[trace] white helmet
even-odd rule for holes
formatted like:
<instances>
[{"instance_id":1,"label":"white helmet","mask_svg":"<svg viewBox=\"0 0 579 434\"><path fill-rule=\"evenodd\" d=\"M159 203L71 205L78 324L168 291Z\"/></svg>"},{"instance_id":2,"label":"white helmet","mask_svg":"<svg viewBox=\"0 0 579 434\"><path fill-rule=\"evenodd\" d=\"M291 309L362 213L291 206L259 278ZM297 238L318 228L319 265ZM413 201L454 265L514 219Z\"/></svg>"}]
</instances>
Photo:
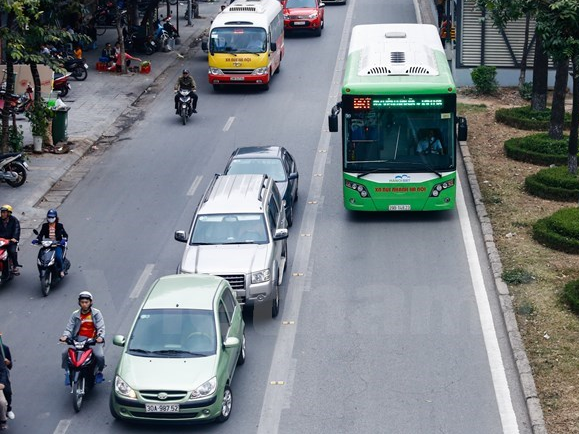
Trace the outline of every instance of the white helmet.
<instances>
[{"instance_id":1,"label":"white helmet","mask_svg":"<svg viewBox=\"0 0 579 434\"><path fill-rule=\"evenodd\" d=\"M91 302L93 301L93 297L91 293L87 291L82 291L79 295L78 297L79 303L81 299L87 299L91 301Z\"/></svg>"}]
</instances>

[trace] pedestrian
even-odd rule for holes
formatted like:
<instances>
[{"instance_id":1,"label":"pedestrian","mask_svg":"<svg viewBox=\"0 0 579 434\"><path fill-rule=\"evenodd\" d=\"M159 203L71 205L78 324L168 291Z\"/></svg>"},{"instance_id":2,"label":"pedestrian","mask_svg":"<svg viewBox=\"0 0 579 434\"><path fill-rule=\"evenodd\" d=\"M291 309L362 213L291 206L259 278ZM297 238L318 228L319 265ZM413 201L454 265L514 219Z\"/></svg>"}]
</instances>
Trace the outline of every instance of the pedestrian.
<instances>
[{"instance_id":1,"label":"pedestrian","mask_svg":"<svg viewBox=\"0 0 579 434\"><path fill-rule=\"evenodd\" d=\"M0 356L3 360L4 364L8 371L8 388L4 392L5 398L7 402L7 412L6 414L8 419L15 419L15 415L12 409L12 390L10 380L10 371L13 366L13 362L10 350L8 346L2 342L2 335L0 332Z\"/></svg>"},{"instance_id":2,"label":"pedestrian","mask_svg":"<svg viewBox=\"0 0 579 434\"><path fill-rule=\"evenodd\" d=\"M4 364L0 364L0 431L6 430L8 428L7 421L7 412L8 404L5 395L9 392L8 369Z\"/></svg>"},{"instance_id":3,"label":"pedestrian","mask_svg":"<svg viewBox=\"0 0 579 434\"><path fill-rule=\"evenodd\" d=\"M83 57L83 52L81 47L80 44L76 44L73 51L75 59L82 59Z\"/></svg>"}]
</instances>

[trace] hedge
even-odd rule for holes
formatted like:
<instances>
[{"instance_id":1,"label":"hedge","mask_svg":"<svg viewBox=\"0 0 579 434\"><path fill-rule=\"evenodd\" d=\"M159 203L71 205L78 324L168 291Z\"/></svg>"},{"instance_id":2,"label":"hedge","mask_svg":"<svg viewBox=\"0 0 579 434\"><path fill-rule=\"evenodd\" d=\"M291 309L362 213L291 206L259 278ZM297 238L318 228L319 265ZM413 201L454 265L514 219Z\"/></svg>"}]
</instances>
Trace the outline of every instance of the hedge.
<instances>
[{"instance_id":1,"label":"hedge","mask_svg":"<svg viewBox=\"0 0 579 434\"><path fill-rule=\"evenodd\" d=\"M528 176L525 180L525 187L527 192L535 196L550 200L565 201L579 201L579 178L575 175L570 174L566 166L543 169L534 175Z\"/></svg>"},{"instance_id":2,"label":"hedge","mask_svg":"<svg viewBox=\"0 0 579 434\"><path fill-rule=\"evenodd\" d=\"M548 130L550 124L551 110L547 109L542 111L533 111L530 106L522 106L524 107L502 108L495 111L495 119L496 121L510 126L514 128L526 130L534 130L538 131L543 130ZM564 124L565 128L570 128L571 116L569 113L565 113L565 120Z\"/></svg>"},{"instance_id":3,"label":"hedge","mask_svg":"<svg viewBox=\"0 0 579 434\"><path fill-rule=\"evenodd\" d=\"M533 226L533 238L540 243L553 249L573 254L579 254L579 208L576 207L572 208L565 208L558 211L546 218L538 220Z\"/></svg>"},{"instance_id":4,"label":"hedge","mask_svg":"<svg viewBox=\"0 0 579 434\"><path fill-rule=\"evenodd\" d=\"M504 144L505 154L512 159L538 165L556 165L558 166L567 165L568 157L568 135L560 140L555 140L549 137L547 133L539 133L523 137L508 139Z\"/></svg>"},{"instance_id":5,"label":"hedge","mask_svg":"<svg viewBox=\"0 0 579 434\"><path fill-rule=\"evenodd\" d=\"M573 312L579 314L579 280L575 280L570 282L566 284L563 290L562 295L563 300L569 307Z\"/></svg>"}]
</instances>

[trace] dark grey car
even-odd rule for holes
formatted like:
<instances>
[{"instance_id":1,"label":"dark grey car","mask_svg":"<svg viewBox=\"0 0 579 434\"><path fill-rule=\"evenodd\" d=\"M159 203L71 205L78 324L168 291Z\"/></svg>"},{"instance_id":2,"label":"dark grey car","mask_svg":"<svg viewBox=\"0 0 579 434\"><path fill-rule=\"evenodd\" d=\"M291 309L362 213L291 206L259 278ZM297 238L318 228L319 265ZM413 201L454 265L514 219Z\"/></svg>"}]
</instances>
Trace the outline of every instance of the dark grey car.
<instances>
[{"instance_id":1,"label":"dark grey car","mask_svg":"<svg viewBox=\"0 0 579 434\"><path fill-rule=\"evenodd\" d=\"M278 146L250 146L237 148L232 154L224 171L224 174L266 174L275 180L278 189L285 203L285 210L288 227L293 224L293 207L298 198L298 187L299 175L295 161L291 154L284 147Z\"/></svg>"}]
</instances>

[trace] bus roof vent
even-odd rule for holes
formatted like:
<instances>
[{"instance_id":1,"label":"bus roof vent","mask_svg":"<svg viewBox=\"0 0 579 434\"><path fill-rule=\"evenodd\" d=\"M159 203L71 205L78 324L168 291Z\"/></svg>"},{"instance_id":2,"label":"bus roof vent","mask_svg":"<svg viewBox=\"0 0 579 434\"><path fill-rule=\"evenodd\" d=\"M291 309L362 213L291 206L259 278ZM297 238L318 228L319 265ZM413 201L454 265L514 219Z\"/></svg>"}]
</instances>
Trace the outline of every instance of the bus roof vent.
<instances>
[{"instance_id":1,"label":"bus roof vent","mask_svg":"<svg viewBox=\"0 0 579 434\"><path fill-rule=\"evenodd\" d=\"M250 12L263 13L264 9L262 5L259 0L237 0L230 4L230 6L225 10L232 12Z\"/></svg>"},{"instance_id":2,"label":"bus roof vent","mask_svg":"<svg viewBox=\"0 0 579 434\"><path fill-rule=\"evenodd\" d=\"M374 44L362 50L360 55L359 70L358 75L439 75L435 57L429 49L423 45L399 40L389 40L378 44Z\"/></svg>"}]
</instances>

